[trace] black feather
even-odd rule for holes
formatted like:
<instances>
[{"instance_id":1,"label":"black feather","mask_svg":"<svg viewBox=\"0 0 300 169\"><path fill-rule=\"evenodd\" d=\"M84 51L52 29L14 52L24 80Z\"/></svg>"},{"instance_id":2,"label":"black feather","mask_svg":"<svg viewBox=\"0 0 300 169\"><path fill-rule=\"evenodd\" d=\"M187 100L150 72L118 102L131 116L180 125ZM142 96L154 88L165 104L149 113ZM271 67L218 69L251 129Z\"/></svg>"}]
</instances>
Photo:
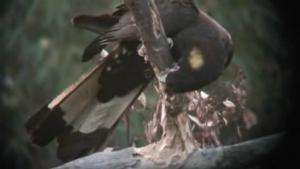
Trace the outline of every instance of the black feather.
<instances>
[{"instance_id":1,"label":"black feather","mask_svg":"<svg viewBox=\"0 0 300 169\"><path fill-rule=\"evenodd\" d=\"M89 44L85 49L83 53L82 60L82 62L85 62L90 60L98 54L100 54L103 49L104 49L111 40L110 41L110 37L104 36L99 36Z\"/></svg>"},{"instance_id":2,"label":"black feather","mask_svg":"<svg viewBox=\"0 0 300 169\"><path fill-rule=\"evenodd\" d=\"M70 128L70 126L67 126L67 124L63 119L64 112L58 107L52 110L47 107L47 105L41 109L33 116L28 121L25 125L27 131L31 137L32 142L38 145L43 146L47 144L58 135L59 135Z\"/></svg>"},{"instance_id":3,"label":"black feather","mask_svg":"<svg viewBox=\"0 0 300 169\"><path fill-rule=\"evenodd\" d=\"M103 145L112 129L101 128L91 133L87 133L87 134L76 131L74 132L68 132L64 134L59 136L58 139L59 146L57 152L57 157L65 162L72 160L85 155L87 154L94 149L97 149L99 145Z\"/></svg>"},{"instance_id":4,"label":"black feather","mask_svg":"<svg viewBox=\"0 0 300 169\"><path fill-rule=\"evenodd\" d=\"M117 18L109 14L104 14L99 16L85 15L79 15L74 17L71 21L73 25L79 28L86 29L99 34L102 34L115 24L118 22Z\"/></svg>"}]
</instances>

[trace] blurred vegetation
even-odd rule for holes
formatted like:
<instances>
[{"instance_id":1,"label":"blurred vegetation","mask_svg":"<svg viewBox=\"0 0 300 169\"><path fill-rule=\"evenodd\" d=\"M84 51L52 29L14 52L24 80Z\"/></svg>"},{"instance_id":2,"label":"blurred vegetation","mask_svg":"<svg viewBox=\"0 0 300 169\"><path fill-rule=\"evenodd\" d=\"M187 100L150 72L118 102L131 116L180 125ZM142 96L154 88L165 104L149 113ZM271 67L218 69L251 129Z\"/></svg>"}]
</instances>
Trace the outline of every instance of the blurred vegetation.
<instances>
[{"instance_id":1,"label":"blurred vegetation","mask_svg":"<svg viewBox=\"0 0 300 169\"><path fill-rule=\"evenodd\" d=\"M96 35L92 33L72 27L70 20L73 16L79 13L96 14L112 11L116 5L120 3L120 0L28 0L3 0L1 6L0 42L2 47L0 58L1 65L0 70L0 130L0 137L1 149L0 160L4 160L9 168L46 168L60 163L55 158L55 144L42 149L31 145L26 137L23 125L26 119L36 110L47 101L56 95L88 68L89 64L82 64L79 59L84 48ZM235 44L235 55L232 65L240 65L246 73L251 91L249 98L249 105L257 114L260 124L253 133L252 137L268 134L280 129L284 123L286 102L283 88L284 78L290 73L282 66L286 56L286 45L283 40L280 28L282 23L275 13L272 5L267 0L253 0L249 1L233 0L197 0L199 6L223 25L232 34ZM133 113L130 120L131 126L131 140L137 140L138 145L144 144L143 140L132 136L143 137L143 121L152 112L151 108L155 103L156 96L152 96L148 109ZM234 66L230 66L222 79L227 80L231 78ZM126 136L122 134L116 145L126 146ZM122 122L117 129L117 133L125 133ZM148 95L154 92L148 91Z\"/></svg>"}]
</instances>

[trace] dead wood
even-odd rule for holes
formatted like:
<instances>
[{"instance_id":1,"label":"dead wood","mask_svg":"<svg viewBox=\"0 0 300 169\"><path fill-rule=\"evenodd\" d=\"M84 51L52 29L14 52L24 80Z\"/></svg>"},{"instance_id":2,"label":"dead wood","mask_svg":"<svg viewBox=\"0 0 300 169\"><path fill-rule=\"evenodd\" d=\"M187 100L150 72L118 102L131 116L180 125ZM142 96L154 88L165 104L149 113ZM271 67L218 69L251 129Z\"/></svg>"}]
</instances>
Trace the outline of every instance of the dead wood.
<instances>
[{"instance_id":1,"label":"dead wood","mask_svg":"<svg viewBox=\"0 0 300 169\"><path fill-rule=\"evenodd\" d=\"M180 168L183 169L221 169L228 168L233 169L250 167L257 166L264 162L268 159L274 150L279 146L284 134L277 134L270 136L264 137L233 145L209 149L198 149L189 155L187 159L184 163ZM177 168L180 166L174 165L168 165L170 166L161 165L150 160L144 158L135 154L135 148L131 147L119 151L109 152L101 152L85 157L75 160L53 169L129 169L127 168L136 169L160 169L158 168L171 169Z\"/></svg>"}]
</instances>

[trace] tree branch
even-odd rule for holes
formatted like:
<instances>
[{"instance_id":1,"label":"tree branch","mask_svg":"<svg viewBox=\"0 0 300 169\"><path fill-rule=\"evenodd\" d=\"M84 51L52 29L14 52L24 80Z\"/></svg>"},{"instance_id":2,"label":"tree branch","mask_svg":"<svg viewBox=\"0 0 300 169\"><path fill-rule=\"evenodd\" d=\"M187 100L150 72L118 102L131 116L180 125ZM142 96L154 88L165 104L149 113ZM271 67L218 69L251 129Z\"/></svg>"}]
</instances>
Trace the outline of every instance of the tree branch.
<instances>
[{"instance_id":1,"label":"tree branch","mask_svg":"<svg viewBox=\"0 0 300 169\"><path fill-rule=\"evenodd\" d=\"M209 149L199 149L193 152L187 159L181 169L194 169L198 168L205 169L220 169L229 168L233 169L247 166L248 167L256 166L264 162L265 159L269 157L272 152L278 147L281 141L284 134L278 134L269 136L256 139L238 144L227 146ZM92 155L75 160L53 169L112 169L125 169L129 168L134 169L157 169L163 167L159 164L155 163L140 156L136 156L134 148L133 147L113 152L104 152L96 153ZM170 166L164 167L164 169L172 169L179 166Z\"/></svg>"},{"instance_id":2,"label":"tree branch","mask_svg":"<svg viewBox=\"0 0 300 169\"><path fill-rule=\"evenodd\" d=\"M125 0L125 4L128 6L132 13L137 27L140 33L141 39L146 49L147 55L150 61L154 67L155 73L159 73L159 72L171 67L173 63L173 60L169 50L169 46L165 32L161 21L159 12L154 1L152 0Z\"/></svg>"},{"instance_id":3,"label":"tree branch","mask_svg":"<svg viewBox=\"0 0 300 169\"><path fill-rule=\"evenodd\" d=\"M160 99L157 104L157 109L160 114L160 125L163 131L160 141L157 142L136 150L137 154L141 155L145 158L153 160L157 162L162 163L167 166L176 164L180 166L190 153L196 149L199 145L194 138L190 129L189 120L185 109L187 104L187 99L185 94L175 94L166 91L166 83L165 85L166 78L174 63L173 58L169 50L169 45L159 12L154 0L125 0L125 3L133 15L133 18L139 31L141 39L146 51L146 55L149 59L158 80L159 80L158 91L160 95ZM179 102L181 106L172 106L174 105L178 105Z\"/></svg>"}]
</instances>

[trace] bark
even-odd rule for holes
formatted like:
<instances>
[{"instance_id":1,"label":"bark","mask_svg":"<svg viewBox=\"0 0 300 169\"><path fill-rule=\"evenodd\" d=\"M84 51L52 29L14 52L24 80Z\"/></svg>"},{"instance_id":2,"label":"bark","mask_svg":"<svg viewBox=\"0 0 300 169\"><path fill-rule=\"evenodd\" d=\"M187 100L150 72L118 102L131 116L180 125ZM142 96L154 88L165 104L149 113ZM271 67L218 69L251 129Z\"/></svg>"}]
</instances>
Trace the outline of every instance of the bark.
<instances>
[{"instance_id":1,"label":"bark","mask_svg":"<svg viewBox=\"0 0 300 169\"><path fill-rule=\"evenodd\" d=\"M229 169L252 167L257 166L265 162L270 156L275 149L279 146L284 134L282 133L252 140L238 144L227 146L209 149L198 149L189 155L187 159L182 166L180 166L181 169L195 169L199 168L204 169L220 169L231 168ZM150 160L144 158L135 154L135 148L131 147L123 150L111 152L104 152L96 153L92 155L75 160L53 169L124 169L157 169L161 168L168 169L174 169L178 168L179 166L170 165L168 166L161 165Z\"/></svg>"},{"instance_id":2,"label":"bark","mask_svg":"<svg viewBox=\"0 0 300 169\"><path fill-rule=\"evenodd\" d=\"M171 67L173 63L173 60L169 50L169 46L165 32L162 23L160 16L155 3L153 0L125 0L125 3L129 8L133 14L134 18L133 18L140 33L141 38L142 42L146 49L147 56L149 59L155 70L155 73L159 73L164 70Z\"/></svg>"},{"instance_id":3,"label":"bark","mask_svg":"<svg viewBox=\"0 0 300 169\"><path fill-rule=\"evenodd\" d=\"M125 0L125 3L131 11L133 15L133 18L139 31L143 45L146 51L146 55L152 66L158 81L158 93L160 94L160 98L157 104L157 110L160 111L160 124L163 131L160 141L157 142L136 150L137 154L141 155L145 158L153 160L158 163L161 163L167 166L170 165L178 165L182 164L189 154L200 146L194 138L190 128L190 122L187 113L188 100L185 94L173 94L166 91L165 79L167 75L172 69L174 62L169 50L169 43L165 33L160 15L154 0Z\"/></svg>"}]
</instances>

